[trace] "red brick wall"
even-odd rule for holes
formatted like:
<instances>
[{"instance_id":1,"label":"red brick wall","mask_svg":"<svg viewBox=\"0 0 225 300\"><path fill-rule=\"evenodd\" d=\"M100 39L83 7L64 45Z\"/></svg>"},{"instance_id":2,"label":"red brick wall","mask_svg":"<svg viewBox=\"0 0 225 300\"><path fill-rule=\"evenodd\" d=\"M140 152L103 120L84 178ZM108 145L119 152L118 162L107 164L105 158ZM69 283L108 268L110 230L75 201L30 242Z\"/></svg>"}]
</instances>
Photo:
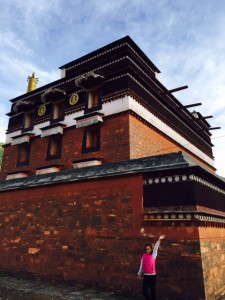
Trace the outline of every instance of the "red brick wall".
<instances>
[{"instance_id":1,"label":"red brick wall","mask_svg":"<svg viewBox=\"0 0 225 300\"><path fill-rule=\"evenodd\" d=\"M120 178L70 183L4 192L0 192L0 235L1 243L0 270L18 274L33 276L53 280L72 282L114 290L118 292L132 294L137 300L141 294L142 281L136 277L144 245L150 241L155 242L159 234L166 233L166 238L161 244L157 260L158 280L157 291L160 299L199 300L205 299L201 256L203 247L210 248L211 242L217 235L219 231L215 229L210 231L210 239L206 233L204 243L200 248L199 235L199 230L196 226L186 227L180 223L180 226L169 227L163 226L156 222L154 226L146 228L147 237L140 236L140 229L142 225L142 180L141 176L120 177ZM215 280L215 267L222 267L221 261L214 261L214 267L210 267L211 273L210 280ZM217 255L222 255L223 244L218 241L216 246L221 248ZM219 294L219 284L216 288ZM205 261L208 265L208 256Z\"/></svg>"},{"instance_id":2,"label":"red brick wall","mask_svg":"<svg viewBox=\"0 0 225 300\"><path fill-rule=\"evenodd\" d=\"M4 180L6 176L5 175L4 173L12 172L15 171L17 159L18 154L16 146L11 146L7 145L9 146L5 146L4 150L4 154L2 163L2 167L0 173L0 180Z\"/></svg>"},{"instance_id":3,"label":"red brick wall","mask_svg":"<svg viewBox=\"0 0 225 300\"><path fill-rule=\"evenodd\" d=\"M212 173L216 170L203 162L190 153L186 151L167 138L163 135L158 132L134 117L130 116L130 159L144 157L164 154L181 151L186 154L199 163L210 170Z\"/></svg>"},{"instance_id":4,"label":"red brick wall","mask_svg":"<svg viewBox=\"0 0 225 300\"><path fill-rule=\"evenodd\" d=\"M72 162L75 160L81 160L95 157L103 159L103 163L118 162L120 161L174 152L182 151L194 159L199 163L213 171L215 170L210 167L183 149L182 149L155 130L144 124L139 120L128 114L122 114L105 120L101 127L101 147L99 151L87 153L82 153L82 145L84 128L68 128L64 130L62 152L62 158L49 161L46 161L48 142L48 137L42 138L31 138L31 145L30 162L28 166L20 167L16 168L18 152L17 154L17 145L11 146L5 148L4 160L0 180L4 180L7 173L11 173L20 170L29 170L31 174L35 174L38 167L40 167L55 164L60 164L64 170L72 168Z\"/></svg>"},{"instance_id":5,"label":"red brick wall","mask_svg":"<svg viewBox=\"0 0 225 300\"><path fill-rule=\"evenodd\" d=\"M30 161L28 166L18 167L16 168L18 153L18 145L5 147L4 160L2 170L5 175L1 174L0 180L4 180L7 173L11 173L20 170L29 170L31 174L35 174L38 167L40 167L55 164L60 164L64 170L67 169L72 169L72 162L75 160L81 160L95 157L103 159L103 163L112 162L116 162L130 159L129 132L129 116L125 114L117 117L113 117L105 120L101 127L101 147L99 151L82 154L82 145L84 128L68 128L64 131L63 138L62 155L60 159L55 159L50 161L46 161L48 142L48 137L42 138L39 137L30 139L31 145Z\"/></svg>"},{"instance_id":6,"label":"red brick wall","mask_svg":"<svg viewBox=\"0 0 225 300\"><path fill-rule=\"evenodd\" d=\"M89 159L94 157L103 159L103 163L107 163L116 162L124 160L128 160L130 158L129 145L129 116L125 114L117 117L107 118L101 126L100 141L100 150L88 153L82 153L82 145L84 128L69 128L64 131L63 140L63 146L62 159L58 160L59 163L62 164L64 169L72 169L72 161L77 160Z\"/></svg>"},{"instance_id":7,"label":"red brick wall","mask_svg":"<svg viewBox=\"0 0 225 300\"><path fill-rule=\"evenodd\" d=\"M128 179L95 181L89 183L69 184L36 188L0 193L0 233L1 245L0 270L17 274L21 273L51 279L56 279L68 281L75 281L92 285L109 285L109 289L115 285L123 285L121 270L125 273L129 271L133 277L138 265L132 266L128 263L126 239L130 242L133 236L139 231L140 227L142 203L141 202L142 192L141 185L142 181L139 177L133 178Z\"/></svg>"}]
</instances>

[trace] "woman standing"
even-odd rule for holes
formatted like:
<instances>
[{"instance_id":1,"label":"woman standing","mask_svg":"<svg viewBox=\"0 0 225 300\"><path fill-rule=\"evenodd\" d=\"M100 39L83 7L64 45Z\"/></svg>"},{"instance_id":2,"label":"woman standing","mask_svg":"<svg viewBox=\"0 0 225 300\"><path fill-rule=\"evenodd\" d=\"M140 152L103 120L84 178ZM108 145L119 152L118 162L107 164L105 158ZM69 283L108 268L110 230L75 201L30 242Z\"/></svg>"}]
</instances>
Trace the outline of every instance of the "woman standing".
<instances>
[{"instance_id":1,"label":"woman standing","mask_svg":"<svg viewBox=\"0 0 225 300\"><path fill-rule=\"evenodd\" d=\"M146 299L147 300L156 300L156 259L158 250L161 240L165 238L165 235L161 235L153 248L151 244L146 244L145 248L145 252L142 257L141 262L140 268L139 269L138 274L139 278L142 274L144 275L143 280L143 294Z\"/></svg>"}]
</instances>

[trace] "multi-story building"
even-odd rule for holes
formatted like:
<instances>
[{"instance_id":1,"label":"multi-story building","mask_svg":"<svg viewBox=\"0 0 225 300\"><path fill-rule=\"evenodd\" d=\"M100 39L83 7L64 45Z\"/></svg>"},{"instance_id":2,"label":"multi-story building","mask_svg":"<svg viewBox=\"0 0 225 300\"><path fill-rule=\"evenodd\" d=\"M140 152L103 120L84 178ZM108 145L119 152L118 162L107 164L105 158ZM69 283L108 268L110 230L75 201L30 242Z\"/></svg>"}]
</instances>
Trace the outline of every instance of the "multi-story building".
<instances>
[{"instance_id":1,"label":"multi-story building","mask_svg":"<svg viewBox=\"0 0 225 300\"><path fill-rule=\"evenodd\" d=\"M28 78L29 84L27 93L11 100L12 104L6 138L0 186L0 202L3 248L0 263L0 269L17 274L24 273L39 277L92 284L126 293L140 293L140 283L136 277L141 249L147 237L140 236L140 229L144 227L147 236L155 237L161 232L165 232L167 239L164 245L165 252L159 261L160 277L167 281L160 293L161 297L175 299L202 299L225 293L223 276L219 269L220 263L225 269L225 258L221 255L224 244L225 202L225 182L215 172L210 131L212 127L198 111L190 112L191 105L184 106L172 93L180 89L169 90L156 78L160 71L128 36L60 67L62 78L43 87L37 88L35 74ZM214 258L222 257L218 264ZM159 278L159 285L165 284ZM213 280L213 290L209 283ZM214 279L216 273L219 280Z\"/></svg>"}]
</instances>

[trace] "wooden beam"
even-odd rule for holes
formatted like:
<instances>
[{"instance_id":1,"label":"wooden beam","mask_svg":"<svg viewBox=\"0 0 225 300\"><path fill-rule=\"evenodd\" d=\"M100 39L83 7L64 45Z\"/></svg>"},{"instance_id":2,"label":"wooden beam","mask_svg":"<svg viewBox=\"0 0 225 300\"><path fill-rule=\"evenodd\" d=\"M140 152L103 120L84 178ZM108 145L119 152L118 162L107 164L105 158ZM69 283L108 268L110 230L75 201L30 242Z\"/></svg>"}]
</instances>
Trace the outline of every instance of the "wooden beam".
<instances>
[{"instance_id":1,"label":"wooden beam","mask_svg":"<svg viewBox=\"0 0 225 300\"><path fill-rule=\"evenodd\" d=\"M221 127L211 127L213 128L209 128L208 130L212 130L221 129Z\"/></svg>"},{"instance_id":2,"label":"wooden beam","mask_svg":"<svg viewBox=\"0 0 225 300\"><path fill-rule=\"evenodd\" d=\"M212 114L211 116L203 116L201 117L205 119L212 118L213 118Z\"/></svg>"},{"instance_id":3,"label":"wooden beam","mask_svg":"<svg viewBox=\"0 0 225 300\"><path fill-rule=\"evenodd\" d=\"M183 107L187 108L197 106L202 105L202 103L194 103L196 104L184 105ZM180 108L182 108L181 106Z\"/></svg>"},{"instance_id":4,"label":"wooden beam","mask_svg":"<svg viewBox=\"0 0 225 300\"><path fill-rule=\"evenodd\" d=\"M169 93L173 93L181 90L186 89L188 88L187 84L186 86L182 86L174 89L168 90Z\"/></svg>"},{"instance_id":5,"label":"wooden beam","mask_svg":"<svg viewBox=\"0 0 225 300\"><path fill-rule=\"evenodd\" d=\"M165 95L171 94L178 91L188 88L188 86L183 86L181 87L180 87L173 89L167 91L159 92L160 94Z\"/></svg>"}]
</instances>

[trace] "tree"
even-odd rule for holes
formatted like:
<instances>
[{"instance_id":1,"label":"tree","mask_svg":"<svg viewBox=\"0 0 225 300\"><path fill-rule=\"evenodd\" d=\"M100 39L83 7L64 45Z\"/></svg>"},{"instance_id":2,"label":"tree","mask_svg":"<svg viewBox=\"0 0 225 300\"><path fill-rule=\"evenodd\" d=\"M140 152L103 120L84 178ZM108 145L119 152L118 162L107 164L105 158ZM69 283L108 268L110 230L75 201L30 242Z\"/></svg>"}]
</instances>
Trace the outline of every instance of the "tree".
<instances>
[{"instance_id":1,"label":"tree","mask_svg":"<svg viewBox=\"0 0 225 300\"><path fill-rule=\"evenodd\" d=\"M0 144L0 167L1 167L3 155L4 150L3 145L5 144L1 143Z\"/></svg>"}]
</instances>

